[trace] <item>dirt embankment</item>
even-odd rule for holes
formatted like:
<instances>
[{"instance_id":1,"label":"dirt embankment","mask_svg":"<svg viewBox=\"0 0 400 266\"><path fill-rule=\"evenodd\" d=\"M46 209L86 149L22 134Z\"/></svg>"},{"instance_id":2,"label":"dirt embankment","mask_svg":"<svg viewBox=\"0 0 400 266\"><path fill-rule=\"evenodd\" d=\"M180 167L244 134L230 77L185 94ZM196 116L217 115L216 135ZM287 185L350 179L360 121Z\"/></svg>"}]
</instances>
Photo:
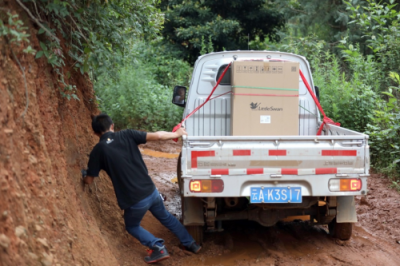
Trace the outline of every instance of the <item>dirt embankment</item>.
<instances>
[{"instance_id":1,"label":"dirt embankment","mask_svg":"<svg viewBox=\"0 0 400 266\"><path fill-rule=\"evenodd\" d=\"M102 213L94 214L98 209L92 209L93 205L98 206L95 187L84 192L80 184L80 169L86 165L88 159L87 155L97 141L90 128L90 115L98 112L93 102L93 88L87 78L69 68L72 64L67 64L63 71L70 71L72 75L67 83L77 85L79 101L66 99L60 96L59 85L56 74L43 58L35 60L34 56L23 53L26 43L20 46L10 45L5 37L0 37L0 198L0 265L119 265L101 231L101 223L96 219ZM0 1L1 12L10 11L14 14L18 14L29 30L31 44L34 49L40 50L39 42L36 36L38 30L23 10L13 1ZM117 209L109 218L116 218L121 213Z\"/></svg>"}]
</instances>

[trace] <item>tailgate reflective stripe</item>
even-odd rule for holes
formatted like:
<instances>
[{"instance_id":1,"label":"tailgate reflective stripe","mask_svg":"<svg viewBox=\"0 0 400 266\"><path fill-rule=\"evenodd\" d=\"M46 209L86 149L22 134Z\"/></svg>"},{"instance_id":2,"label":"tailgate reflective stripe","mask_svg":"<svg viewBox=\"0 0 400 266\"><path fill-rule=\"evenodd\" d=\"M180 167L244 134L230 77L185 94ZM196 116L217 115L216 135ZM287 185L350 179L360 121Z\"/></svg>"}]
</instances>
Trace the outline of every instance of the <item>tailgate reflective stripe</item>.
<instances>
[{"instance_id":1,"label":"tailgate reflective stripe","mask_svg":"<svg viewBox=\"0 0 400 266\"><path fill-rule=\"evenodd\" d=\"M197 176L207 176L211 175L211 169L195 169L197 168L189 170L188 169L188 174L194 175Z\"/></svg>"},{"instance_id":2,"label":"tailgate reflective stripe","mask_svg":"<svg viewBox=\"0 0 400 266\"><path fill-rule=\"evenodd\" d=\"M314 175L337 174L343 173L348 174L360 174L364 173L364 168L320 168L298 169L272 168L249 168L247 169L192 169L188 171L189 174L197 176L222 175L246 175L269 174L296 175Z\"/></svg>"},{"instance_id":3,"label":"tailgate reflective stripe","mask_svg":"<svg viewBox=\"0 0 400 266\"><path fill-rule=\"evenodd\" d=\"M343 157L352 156L352 157L357 156L357 150L322 150L321 153L317 152L322 156L335 156L339 157L339 156ZM191 151L191 158L192 168L197 168L198 165L197 162L198 157L215 157L215 151L214 150L210 151ZM263 156L262 154L258 155L259 151L257 150L254 151L250 150L232 150L231 153L234 156L251 156L253 151L255 156ZM268 150L268 156L288 156L289 151L285 150ZM292 151L295 153L289 157L296 157L302 155L295 154L298 152ZM228 151L223 152L222 150L222 155Z\"/></svg>"},{"instance_id":4,"label":"tailgate reflective stripe","mask_svg":"<svg viewBox=\"0 0 400 266\"><path fill-rule=\"evenodd\" d=\"M229 174L229 169L211 169L211 174L214 175L229 175L230 173Z\"/></svg>"},{"instance_id":5,"label":"tailgate reflective stripe","mask_svg":"<svg viewBox=\"0 0 400 266\"><path fill-rule=\"evenodd\" d=\"M316 169L298 169L298 175L315 175L316 173Z\"/></svg>"},{"instance_id":6,"label":"tailgate reflective stripe","mask_svg":"<svg viewBox=\"0 0 400 266\"><path fill-rule=\"evenodd\" d=\"M269 156L285 156L287 155L287 151L285 150L269 150L268 153Z\"/></svg>"},{"instance_id":7,"label":"tailgate reflective stripe","mask_svg":"<svg viewBox=\"0 0 400 266\"><path fill-rule=\"evenodd\" d=\"M298 175L298 169L292 169L282 168L281 171L282 175Z\"/></svg>"},{"instance_id":8,"label":"tailgate reflective stripe","mask_svg":"<svg viewBox=\"0 0 400 266\"><path fill-rule=\"evenodd\" d=\"M251 154L251 150L233 150L233 156L250 156Z\"/></svg>"},{"instance_id":9,"label":"tailgate reflective stripe","mask_svg":"<svg viewBox=\"0 0 400 266\"><path fill-rule=\"evenodd\" d=\"M229 174L232 175L245 175L247 174L247 170L245 169L229 169Z\"/></svg>"},{"instance_id":10,"label":"tailgate reflective stripe","mask_svg":"<svg viewBox=\"0 0 400 266\"><path fill-rule=\"evenodd\" d=\"M262 174L264 173L264 169L262 168L251 168L246 170L247 174L247 175L258 174Z\"/></svg>"},{"instance_id":11,"label":"tailgate reflective stripe","mask_svg":"<svg viewBox=\"0 0 400 266\"><path fill-rule=\"evenodd\" d=\"M320 175L327 174L350 173L364 173L364 169L362 163L357 156L361 156L362 150L330 150L326 149L314 150L320 155L308 154L306 150L299 153L300 149L289 150L285 149L279 150L265 150L257 149L238 149L191 151L191 160L188 171L192 172L199 167L203 170L207 170L211 174L211 167L217 167L213 170L225 169L224 173L235 175L241 174L263 174L270 173L271 169L280 169L282 175L310 175L315 174ZM337 168L331 166L343 166L347 168ZM198 176L200 171L194 171ZM277 166L283 168L273 168Z\"/></svg>"},{"instance_id":12,"label":"tailgate reflective stripe","mask_svg":"<svg viewBox=\"0 0 400 266\"><path fill-rule=\"evenodd\" d=\"M364 168L337 168L337 173L340 174L342 173L347 174L351 173L356 174L363 174L364 172Z\"/></svg>"},{"instance_id":13,"label":"tailgate reflective stripe","mask_svg":"<svg viewBox=\"0 0 400 266\"><path fill-rule=\"evenodd\" d=\"M357 156L357 150L322 150L321 156Z\"/></svg>"},{"instance_id":14,"label":"tailgate reflective stripe","mask_svg":"<svg viewBox=\"0 0 400 266\"><path fill-rule=\"evenodd\" d=\"M339 171L338 170L337 168L316 168L315 170L315 174L319 175L322 174L335 174Z\"/></svg>"},{"instance_id":15,"label":"tailgate reflective stripe","mask_svg":"<svg viewBox=\"0 0 400 266\"><path fill-rule=\"evenodd\" d=\"M215 151L191 151L191 168L197 168L197 158L200 157L214 157L215 155Z\"/></svg>"},{"instance_id":16,"label":"tailgate reflective stripe","mask_svg":"<svg viewBox=\"0 0 400 266\"><path fill-rule=\"evenodd\" d=\"M264 172L264 174L281 174L281 169L279 168L263 168Z\"/></svg>"}]
</instances>

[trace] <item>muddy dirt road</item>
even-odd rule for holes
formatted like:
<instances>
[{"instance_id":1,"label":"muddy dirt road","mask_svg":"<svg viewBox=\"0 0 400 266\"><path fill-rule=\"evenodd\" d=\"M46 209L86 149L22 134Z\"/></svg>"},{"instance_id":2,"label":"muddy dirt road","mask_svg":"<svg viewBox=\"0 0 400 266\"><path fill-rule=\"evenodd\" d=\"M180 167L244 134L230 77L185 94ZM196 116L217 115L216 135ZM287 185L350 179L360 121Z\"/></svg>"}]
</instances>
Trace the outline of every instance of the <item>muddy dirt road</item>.
<instances>
[{"instance_id":1,"label":"muddy dirt road","mask_svg":"<svg viewBox=\"0 0 400 266\"><path fill-rule=\"evenodd\" d=\"M329 237L327 226L311 226L304 222L295 222L280 224L270 228L263 227L253 222L246 221L223 223L224 232L218 233L206 234L202 252L198 255L187 254L178 248L178 240L154 218L151 214L147 214L143 222L143 226L156 235L164 238L172 257L158 265L400 265L400 194L389 188L389 184L386 179L381 179L378 175L374 175L370 180L369 186L370 192L368 196L357 199L357 209L359 222L354 226L352 238L348 241L340 241ZM180 217L180 206L178 192L178 186L172 182L175 177L177 146L168 144L161 146L153 145L144 147L143 155L150 172L159 190L167 196L166 206L175 216ZM121 265L147 265L141 260L145 254L145 248L129 236L119 248L117 257ZM169 154L153 152L155 149Z\"/></svg>"},{"instance_id":2,"label":"muddy dirt road","mask_svg":"<svg viewBox=\"0 0 400 266\"><path fill-rule=\"evenodd\" d=\"M98 113L93 86L87 76L76 72L73 67L74 62L68 59L60 72L72 74L65 82L76 87L76 94L81 101L70 101L59 93L60 77L44 57L36 58L23 50L28 48L28 41L13 45L4 38L0 38L0 170L0 266L51 266L118 266L146 265L143 259L147 249L125 231L122 212L118 206L111 181L103 171L91 186L81 186L81 169L86 167L88 155L98 140L92 133L90 116ZM206 234L203 249L199 255L188 254L178 248L178 240L149 213L144 217L142 225L154 234L165 239L172 258L158 265L361 265L400 265L400 194L388 188L390 182L375 175L369 179L369 195L356 201L359 221L354 228L354 234L350 241L342 242L328 236L326 227L312 227L304 223L281 224L271 228L264 228L257 224L244 221L223 224L225 231L221 233ZM170 181L176 177L176 167L179 145L172 142L142 146L146 164L159 190L168 196L167 208L179 218L180 214L180 202L177 185ZM39 28L17 1L0 1L0 11L6 10L23 21L32 48L39 52L44 36L38 34ZM59 33L61 47L65 46L65 41ZM165 153L153 153L158 150Z\"/></svg>"}]
</instances>

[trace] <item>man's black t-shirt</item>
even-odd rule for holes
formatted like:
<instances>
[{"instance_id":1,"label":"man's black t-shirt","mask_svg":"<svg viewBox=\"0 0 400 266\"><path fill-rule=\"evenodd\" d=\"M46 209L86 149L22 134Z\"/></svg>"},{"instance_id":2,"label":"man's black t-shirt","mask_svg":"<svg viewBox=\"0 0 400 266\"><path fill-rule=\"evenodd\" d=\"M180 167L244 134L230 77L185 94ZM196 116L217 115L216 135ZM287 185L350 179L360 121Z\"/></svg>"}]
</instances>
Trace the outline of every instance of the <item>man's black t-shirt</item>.
<instances>
[{"instance_id":1,"label":"man's black t-shirt","mask_svg":"<svg viewBox=\"0 0 400 266\"><path fill-rule=\"evenodd\" d=\"M146 143L146 137L147 133L129 129L117 132L107 132L102 135L99 142L93 149L90 155L88 166L87 175L97 177L100 170L105 170L111 179L113 184L118 203L121 209L125 209L129 207L150 195L154 191L155 186L150 177L146 166L139 151L138 145Z\"/></svg>"}]
</instances>

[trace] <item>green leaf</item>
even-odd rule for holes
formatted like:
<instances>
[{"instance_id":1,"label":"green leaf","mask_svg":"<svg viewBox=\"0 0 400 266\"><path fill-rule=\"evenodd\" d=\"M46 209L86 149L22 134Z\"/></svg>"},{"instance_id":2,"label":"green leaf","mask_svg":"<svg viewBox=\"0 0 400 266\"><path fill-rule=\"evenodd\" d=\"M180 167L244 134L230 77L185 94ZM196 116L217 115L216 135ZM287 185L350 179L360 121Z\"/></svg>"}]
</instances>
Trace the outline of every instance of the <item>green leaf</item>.
<instances>
[{"instance_id":1,"label":"green leaf","mask_svg":"<svg viewBox=\"0 0 400 266\"><path fill-rule=\"evenodd\" d=\"M76 100L80 101L79 97L75 94L71 94L72 98L76 99Z\"/></svg>"},{"instance_id":2,"label":"green leaf","mask_svg":"<svg viewBox=\"0 0 400 266\"><path fill-rule=\"evenodd\" d=\"M40 48L41 46L42 50L47 51L48 49L46 45L47 44L45 44L42 42L40 42Z\"/></svg>"},{"instance_id":3,"label":"green leaf","mask_svg":"<svg viewBox=\"0 0 400 266\"><path fill-rule=\"evenodd\" d=\"M36 50L34 50L31 46L30 44L28 47L23 50L24 53L33 54L37 53L36 52Z\"/></svg>"},{"instance_id":4,"label":"green leaf","mask_svg":"<svg viewBox=\"0 0 400 266\"><path fill-rule=\"evenodd\" d=\"M41 58L43 56L44 52L42 51L38 51L36 54L35 59Z\"/></svg>"},{"instance_id":5,"label":"green leaf","mask_svg":"<svg viewBox=\"0 0 400 266\"><path fill-rule=\"evenodd\" d=\"M380 92L383 94L387 95L391 97L394 97L394 95L388 92Z\"/></svg>"}]
</instances>

